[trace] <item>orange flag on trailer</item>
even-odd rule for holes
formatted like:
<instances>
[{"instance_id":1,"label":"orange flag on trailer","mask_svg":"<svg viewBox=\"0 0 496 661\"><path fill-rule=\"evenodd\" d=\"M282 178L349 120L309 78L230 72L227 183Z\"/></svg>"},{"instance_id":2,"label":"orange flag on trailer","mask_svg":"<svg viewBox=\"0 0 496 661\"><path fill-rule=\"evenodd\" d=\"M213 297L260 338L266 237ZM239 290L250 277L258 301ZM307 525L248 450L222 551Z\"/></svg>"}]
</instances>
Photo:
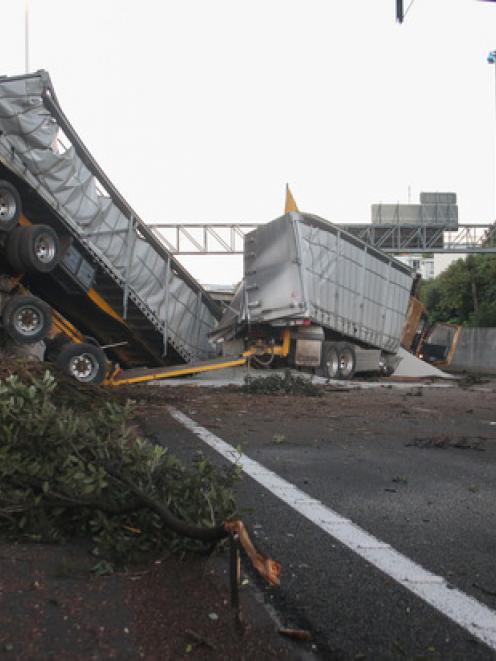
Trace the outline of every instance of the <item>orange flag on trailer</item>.
<instances>
[{"instance_id":1,"label":"orange flag on trailer","mask_svg":"<svg viewBox=\"0 0 496 661\"><path fill-rule=\"evenodd\" d=\"M289 184L286 184L286 192L285 207L285 211L283 212L287 213L293 211L298 212L299 210L292 194L289 188Z\"/></svg>"}]
</instances>

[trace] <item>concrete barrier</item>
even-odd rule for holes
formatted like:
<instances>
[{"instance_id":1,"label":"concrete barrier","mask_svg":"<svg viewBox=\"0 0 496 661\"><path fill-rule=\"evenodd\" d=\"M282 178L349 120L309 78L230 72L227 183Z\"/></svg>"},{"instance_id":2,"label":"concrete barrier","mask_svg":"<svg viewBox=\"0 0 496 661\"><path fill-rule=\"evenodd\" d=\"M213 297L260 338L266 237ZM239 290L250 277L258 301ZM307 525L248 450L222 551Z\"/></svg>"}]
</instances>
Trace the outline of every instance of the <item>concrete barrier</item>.
<instances>
[{"instance_id":1,"label":"concrete barrier","mask_svg":"<svg viewBox=\"0 0 496 661\"><path fill-rule=\"evenodd\" d=\"M452 371L462 371L483 373L496 375L496 328L466 328L462 328L460 337L451 366Z\"/></svg>"}]
</instances>

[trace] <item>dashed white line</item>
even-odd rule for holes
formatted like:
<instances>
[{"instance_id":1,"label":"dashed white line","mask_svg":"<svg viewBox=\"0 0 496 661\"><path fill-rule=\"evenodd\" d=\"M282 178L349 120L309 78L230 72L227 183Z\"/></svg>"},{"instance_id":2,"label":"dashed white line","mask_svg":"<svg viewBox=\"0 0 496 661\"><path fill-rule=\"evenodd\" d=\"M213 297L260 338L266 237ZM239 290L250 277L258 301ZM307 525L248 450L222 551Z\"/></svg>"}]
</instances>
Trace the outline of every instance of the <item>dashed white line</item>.
<instances>
[{"instance_id":1,"label":"dashed white line","mask_svg":"<svg viewBox=\"0 0 496 661\"><path fill-rule=\"evenodd\" d=\"M244 472L310 521L407 589L469 632L496 652L496 612L459 590L451 587L443 577L434 574L411 560L388 544L371 535L348 519L302 491L292 484L249 457L239 452L232 446L178 410L171 407L169 409L171 416L229 461L238 464Z\"/></svg>"}]
</instances>

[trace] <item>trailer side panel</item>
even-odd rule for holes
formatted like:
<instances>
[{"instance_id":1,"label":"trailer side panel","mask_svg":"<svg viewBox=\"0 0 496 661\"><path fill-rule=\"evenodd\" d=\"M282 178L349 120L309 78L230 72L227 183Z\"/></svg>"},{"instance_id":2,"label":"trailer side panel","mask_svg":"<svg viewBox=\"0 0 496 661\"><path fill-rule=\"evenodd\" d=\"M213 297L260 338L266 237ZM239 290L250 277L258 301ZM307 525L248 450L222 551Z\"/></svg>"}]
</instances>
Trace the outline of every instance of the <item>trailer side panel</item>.
<instances>
[{"instance_id":1,"label":"trailer side panel","mask_svg":"<svg viewBox=\"0 0 496 661\"><path fill-rule=\"evenodd\" d=\"M300 319L304 318L370 346L394 353L398 349L409 301L413 278L411 269L389 256L373 248L327 221L308 214L291 213L256 229L247 236L245 251L245 288L247 321L251 323L276 323L283 319Z\"/></svg>"},{"instance_id":2,"label":"trailer side panel","mask_svg":"<svg viewBox=\"0 0 496 661\"><path fill-rule=\"evenodd\" d=\"M60 109L47 72L40 73L0 79L0 163L24 182L49 206L58 220L83 246L122 290L123 316L131 302L141 310L150 326L163 341L165 354L168 343L187 361L205 357L209 354L208 333L214 326L218 312L217 306L200 286L163 246L111 184L89 153ZM62 128L65 140L63 145L60 141Z\"/></svg>"}]
</instances>

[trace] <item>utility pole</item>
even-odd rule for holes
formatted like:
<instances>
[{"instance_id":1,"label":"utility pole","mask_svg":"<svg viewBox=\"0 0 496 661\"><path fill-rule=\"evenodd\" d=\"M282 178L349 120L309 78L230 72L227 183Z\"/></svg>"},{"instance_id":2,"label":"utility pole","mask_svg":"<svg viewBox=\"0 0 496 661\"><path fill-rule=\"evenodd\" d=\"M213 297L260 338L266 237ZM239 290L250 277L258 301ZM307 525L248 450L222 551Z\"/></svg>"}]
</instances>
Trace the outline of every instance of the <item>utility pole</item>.
<instances>
[{"instance_id":1,"label":"utility pole","mask_svg":"<svg viewBox=\"0 0 496 661\"><path fill-rule=\"evenodd\" d=\"M403 23L404 17L403 0L396 0L396 21L400 23L400 24Z\"/></svg>"},{"instance_id":2,"label":"utility pole","mask_svg":"<svg viewBox=\"0 0 496 661\"><path fill-rule=\"evenodd\" d=\"M495 120L496 118L496 51L491 51L487 57L487 62L493 66L495 71L495 88L494 92L495 98ZM494 168L495 166L494 175L495 179L494 183L495 189L494 193L495 197L495 218L496 216L496 134L495 132L494 145Z\"/></svg>"},{"instance_id":3,"label":"utility pole","mask_svg":"<svg viewBox=\"0 0 496 661\"><path fill-rule=\"evenodd\" d=\"M25 73L29 73L29 0L25 0Z\"/></svg>"}]
</instances>

